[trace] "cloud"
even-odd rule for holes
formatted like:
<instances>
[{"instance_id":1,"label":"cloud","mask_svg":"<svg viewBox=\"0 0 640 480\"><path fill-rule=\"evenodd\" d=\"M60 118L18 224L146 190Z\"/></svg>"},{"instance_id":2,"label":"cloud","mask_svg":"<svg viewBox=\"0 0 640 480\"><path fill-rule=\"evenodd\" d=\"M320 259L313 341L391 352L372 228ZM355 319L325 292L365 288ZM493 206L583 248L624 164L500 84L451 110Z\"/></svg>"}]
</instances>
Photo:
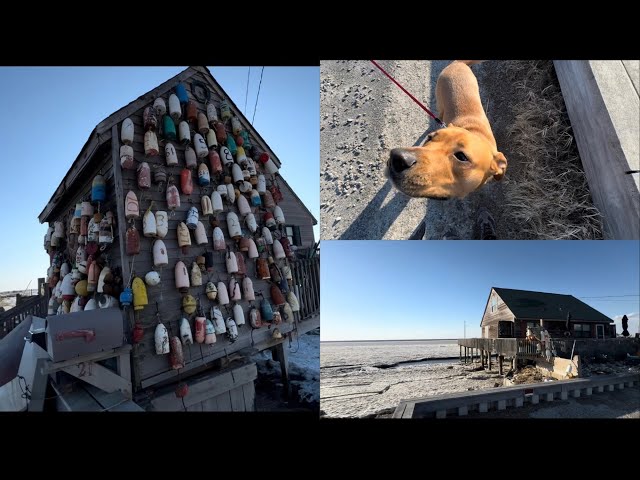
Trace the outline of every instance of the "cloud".
<instances>
[{"instance_id":1,"label":"cloud","mask_svg":"<svg viewBox=\"0 0 640 480\"><path fill-rule=\"evenodd\" d=\"M626 314L628 318L628 330L631 336L635 336L636 333L640 332L640 312L634 312ZM623 332L621 320L624 314L620 314L613 317L616 327L616 333L619 335Z\"/></svg>"}]
</instances>

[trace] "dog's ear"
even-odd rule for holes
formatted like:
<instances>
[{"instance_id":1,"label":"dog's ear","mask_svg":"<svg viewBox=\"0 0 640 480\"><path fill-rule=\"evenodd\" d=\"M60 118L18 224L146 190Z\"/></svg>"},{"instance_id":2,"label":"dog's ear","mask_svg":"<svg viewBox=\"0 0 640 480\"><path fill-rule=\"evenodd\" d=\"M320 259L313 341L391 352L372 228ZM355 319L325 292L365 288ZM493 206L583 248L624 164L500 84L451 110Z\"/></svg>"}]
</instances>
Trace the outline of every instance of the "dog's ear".
<instances>
[{"instance_id":1,"label":"dog's ear","mask_svg":"<svg viewBox=\"0 0 640 480\"><path fill-rule=\"evenodd\" d=\"M506 171L507 165L507 160L503 153L498 152L494 155L491 168L494 174L493 176L494 180L498 181L502 179Z\"/></svg>"}]
</instances>

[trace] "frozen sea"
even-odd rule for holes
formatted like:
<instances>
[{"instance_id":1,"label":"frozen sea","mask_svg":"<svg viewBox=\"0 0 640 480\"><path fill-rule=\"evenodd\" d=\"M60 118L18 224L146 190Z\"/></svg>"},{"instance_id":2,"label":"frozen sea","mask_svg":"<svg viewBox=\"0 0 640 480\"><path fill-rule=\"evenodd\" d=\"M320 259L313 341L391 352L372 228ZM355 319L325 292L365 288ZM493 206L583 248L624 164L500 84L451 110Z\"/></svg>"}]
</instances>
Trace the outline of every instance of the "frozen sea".
<instances>
[{"instance_id":1,"label":"frozen sea","mask_svg":"<svg viewBox=\"0 0 640 480\"><path fill-rule=\"evenodd\" d=\"M320 407L327 417L362 417L391 413L401 400L455 392L491 388L498 382L502 385L502 379L497 376L497 368L492 372L474 372L458 362L459 349L456 340L398 340L386 341L320 342L320 378Z\"/></svg>"}]
</instances>

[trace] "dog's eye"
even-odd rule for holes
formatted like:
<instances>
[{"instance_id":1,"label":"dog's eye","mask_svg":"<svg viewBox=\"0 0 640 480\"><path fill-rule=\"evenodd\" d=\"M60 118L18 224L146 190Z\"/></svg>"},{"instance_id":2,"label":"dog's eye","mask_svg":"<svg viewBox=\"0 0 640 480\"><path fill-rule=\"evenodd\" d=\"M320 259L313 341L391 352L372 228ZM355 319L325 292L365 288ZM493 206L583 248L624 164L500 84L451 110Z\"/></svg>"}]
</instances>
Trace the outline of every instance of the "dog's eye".
<instances>
[{"instance_id":1,"label":"dog's eye","mask_svg":"<svg viewBox=\"0 0 640 480\"><path fill-rule=\"evenodd\" d=\"M466 156L462 151L458 151L460 152L457 152L453 155L460 161L465 162L469 162L469 160Z\"/></svg>"}]
</instances>

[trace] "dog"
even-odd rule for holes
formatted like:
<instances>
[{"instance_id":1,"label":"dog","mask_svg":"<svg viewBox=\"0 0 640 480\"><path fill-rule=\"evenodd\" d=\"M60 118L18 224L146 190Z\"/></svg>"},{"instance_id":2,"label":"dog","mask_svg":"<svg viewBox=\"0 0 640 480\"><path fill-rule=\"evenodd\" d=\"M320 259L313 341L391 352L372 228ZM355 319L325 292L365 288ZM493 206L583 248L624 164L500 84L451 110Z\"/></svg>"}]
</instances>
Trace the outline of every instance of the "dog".
<instances>
[{"instance_id":1,"label":"dog","mask_svg":"<svg viewBox=\"0 0 640 480\"><path fill-rule=\"evenodd\" d=\"M481 187L490 179L502 180L507 167L507 159L497 148L496 142L480 99L478 81L469 66L480 61L461 60L454 61L445 68L438 77L436 88L436 101L440 119L448 126L427 135L425 142L422 147L402 148L392 149L387 163L386 174L398 190L412 197L423 197L442 200L453 198L462 198Z\"/></svg>"}]
</instances>

